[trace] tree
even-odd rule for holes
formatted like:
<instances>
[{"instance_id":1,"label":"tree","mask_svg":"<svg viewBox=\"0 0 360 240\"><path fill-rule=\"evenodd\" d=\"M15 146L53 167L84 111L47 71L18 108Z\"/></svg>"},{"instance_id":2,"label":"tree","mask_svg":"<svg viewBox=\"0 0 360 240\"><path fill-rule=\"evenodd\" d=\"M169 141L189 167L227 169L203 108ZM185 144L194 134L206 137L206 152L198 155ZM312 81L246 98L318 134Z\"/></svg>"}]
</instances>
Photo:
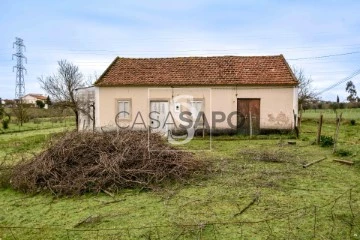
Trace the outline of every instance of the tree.
<instances>
[{"instance_id":1,"label":"tree","mask_svg":"<svg viewBox=\"0 0 360 240\"><path fill-rule=\"evenodd\" d=\"M49 105L48 106L52 105L52 103L50 97L51 96L47 96L47 99L45 100L45 104Z\"/></svg>"},{"instance_id":2,"label":"tree","mask_svg":"<svg viewBox=\"0 0 360 240\"><path fill-rule=\"evenodd\" d=\"M298 102L299 106L300 106L311 101L316 99L316 95L311 85L312 81L313 80L309 77L305 76L304 71L295 67L293 67L292 70L299 83L298 88L299 88L298 97Z\"/></svg>"},{"instance_id":3,"label":"tree","mask_svg":"<svg viewBox=\"0 0 360 240\"><path fill-rule=\"evenodd\" d=\"M23 101L20 100L16 105L15 107L12 107L12 112L13 114L16 118L18 125L20 122L20 126L22 126L24 122L25 123L29 121L29 118L27 109L29 106L29 104L24 104Z\"/></svg>"},{"instance_id":4,"label":"tree","mask_svg":"<svg viewBox=\"0 0 360 240\"><path fill-rule=\"evenodd\" d=\"M349 94L349 96L347 98L348 101L351 102L356 102L357 98L357 94L355 86L352 81L348 81L346 85L346 90Z\"/></svg>"},{"instance_id":5,"label":"tree","mask_svg":"<svg viewBox=\"0 0 360 240\"><path fill-rule=\"evenodd\" d=\"M45 107L45 103L41 100L36 100L36 104L40 109L41 107L41 109Z\"/></svg>"},{"instance_id":6,"label":"tree","mask_svg":"<svg viewBox=\"0 0 360 240\"><path fill-rule=\"evenodd\" d=\"M59 60L58 63L58 69L57 73L47 77L39 77L38 79L42 88L49 94L54 101L61 103L63 107L68 107L72 109L75 115L76 122L76 126L78 129L79 115L80 108L76 93L76 89L80 88L85 86L83 75L77 66L66 60Z\"/></svg>"}]
</instances>

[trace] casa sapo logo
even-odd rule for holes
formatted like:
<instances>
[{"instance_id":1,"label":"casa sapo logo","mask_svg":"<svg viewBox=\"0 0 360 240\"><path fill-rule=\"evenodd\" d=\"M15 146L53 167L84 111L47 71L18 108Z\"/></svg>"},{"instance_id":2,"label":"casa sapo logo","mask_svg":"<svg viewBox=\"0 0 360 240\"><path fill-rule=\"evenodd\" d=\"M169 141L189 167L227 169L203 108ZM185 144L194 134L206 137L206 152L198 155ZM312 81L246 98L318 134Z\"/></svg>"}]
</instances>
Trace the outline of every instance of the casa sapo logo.
<instances>
[{"instance_id":1,"label":"casa sapo logo","mask_svg":"<svg viewBox=\"0 0 360 240\"><path fill-rule=\"evenodd\" d=\"M204 111L181 111L180 113L174 114L170 111L163 112L157 111L151 111L145 115L140 111L137 112L133 121L124 121L123 116L130 116L130 113L126 111L120 111L116 116L115 121L117 126L121 129L150 129L150 131L162 133L167 136L168 142L175 145L184 144L190 141L194 137L195 131L199 127L207 129L215 129L218 124L222 124L223 128L226 121L227 128L234 129L240 128L244 125L246 118L241 112L233 111L227 115L221 111L212 111L209 117ZM190 103L194 96L186 95L180 95L173 98L173 103L181 102L183 109L187 109L194 110L194 107ZM174 132L179 130L186 131L186 134L181 136L175 136ZM149 121L145 121L143 117L147 115ZM210 116L211 120L211 128L208 120Z\"/></svg>"}]
</instances>

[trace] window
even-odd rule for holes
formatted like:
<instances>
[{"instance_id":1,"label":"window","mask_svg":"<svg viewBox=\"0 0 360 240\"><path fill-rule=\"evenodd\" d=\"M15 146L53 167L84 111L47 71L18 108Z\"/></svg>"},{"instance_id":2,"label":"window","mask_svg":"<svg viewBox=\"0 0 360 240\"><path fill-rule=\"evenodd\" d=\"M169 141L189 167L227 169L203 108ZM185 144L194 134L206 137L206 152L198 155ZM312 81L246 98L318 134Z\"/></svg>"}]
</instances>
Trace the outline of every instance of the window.
<instances>
[{"instance_id":1,"label":"window","mask_svg":"<svg viewBox=\"0 0 360 240\"><path fill-rule=\"evenodd\" d=\"M198 100L196 101L192 101L190 102L191 106L191 112L194 119L197 119L198 117L199 112L203 111L203 101ZM202 115L201 118L202 120Z\"/></svg>"},{"instance_id":2,"label":"window","mask_svg":"<svg viewBox=\"0 0 360 240\"><path fill-rule=\"evenodd\" d=\"M121 119L130 119L131 109L131 101L129 100L119 100L118 103L118 114L119 112L118 118Z\"/></svg>"}]
</instances>

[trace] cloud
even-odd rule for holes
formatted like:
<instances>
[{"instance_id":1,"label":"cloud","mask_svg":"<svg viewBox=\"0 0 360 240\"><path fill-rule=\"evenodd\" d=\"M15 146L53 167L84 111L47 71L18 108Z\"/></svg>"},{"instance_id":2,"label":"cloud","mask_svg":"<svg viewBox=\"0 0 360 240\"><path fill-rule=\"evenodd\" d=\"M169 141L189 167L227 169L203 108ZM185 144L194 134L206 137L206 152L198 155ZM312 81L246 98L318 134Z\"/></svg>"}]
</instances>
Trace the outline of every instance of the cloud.
<instances>
[{"instance_id":1,"label":"cloud","mask_svg":"<svg viewBox=\"0 0 360 240\"><path fill-rule=\"evenodd\" d=\"M46 76L55 72L57 68L57 60L66 59L78 65L85 75L96 73L101 74L116 56L131 57L157 57L227 55L266 55L283 54L287 59L319 56L360 50L359 17L357 12L359 2L317 2L303 1L299 2L267 1L217 1L170 1L159 0L155 1L135 1L127 2L101 1L63 1L59 2L37 1L33 3L2 2L2 7L7 10L0 17L0 26L3 30L0 42L0 96L10 98L14 97L15 75L11 70L16 61L11 61L12 45L15 36L23 37L28 48L26 54L29 60L27 66L28 74L25 78L27 91L40 91L36 78L42 75ZM358 68L360 54L356 55L319 59L289 60L290 64L304 69L305 73L313 78L314 88L321 90L349 75ZM340 85L336 90L325 93L322 98L334 99L334 93L346 96ZM14 19L13 14L19 9L28 9L18 18Z\"/></svg>"}]
</instances>

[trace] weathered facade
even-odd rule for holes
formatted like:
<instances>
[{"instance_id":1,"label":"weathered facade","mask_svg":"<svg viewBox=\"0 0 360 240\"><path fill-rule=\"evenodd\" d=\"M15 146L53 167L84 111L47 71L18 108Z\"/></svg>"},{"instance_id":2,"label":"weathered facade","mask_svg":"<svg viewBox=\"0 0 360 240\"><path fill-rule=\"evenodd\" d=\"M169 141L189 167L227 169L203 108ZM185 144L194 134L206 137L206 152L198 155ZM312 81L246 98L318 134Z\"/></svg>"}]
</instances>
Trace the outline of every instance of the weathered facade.
<instances>
[{"instance_id":1,"label":"weathered facade","mask_svg":"<svg viewBox=\"0 0 360 240\"><path fill-rule=\"evenodd\" d=\"M191 126L197 128L224 129L235 129L241 133L247 134L251 132L255 134L265 129L291 129L296 125L297 103L297 81L283 56L239 57L235 56L213 57L165 58L142 59L116 58L95 84L94 90L95 104L95 128L124 128L145 129L150 128L154 131L164 131Z\"/></svg>"}]
</instances>

